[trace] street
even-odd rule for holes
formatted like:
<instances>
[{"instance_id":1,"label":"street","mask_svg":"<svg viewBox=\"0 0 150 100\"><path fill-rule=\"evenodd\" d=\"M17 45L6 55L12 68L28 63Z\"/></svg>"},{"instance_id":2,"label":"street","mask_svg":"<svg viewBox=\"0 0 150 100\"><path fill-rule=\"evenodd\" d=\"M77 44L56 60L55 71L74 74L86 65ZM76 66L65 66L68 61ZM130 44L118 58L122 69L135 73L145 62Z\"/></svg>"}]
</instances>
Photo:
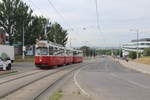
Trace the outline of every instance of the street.
<instances>
[{"instance_id":1,"label":"street","mask_svg":"<svg viewBox=\"0 0 150 100\"><path fill-rule=\"evenodd\" d=\"M31 71L37 69L34 64L34 62L23 62L19 63L16 63L12 64L12 69L15 70L16 70L21 73L24 72Z\"/></svg>"},{"instance_id":2,"label":"street","mask_svg":"<svg viewBox=\"0 0 150 100\"><path fill-rule=\"evenodd\" d=\"M40 70L39 69L35 67L33 62L22 62L18 63L13 63L12 66L12 72L15 71L17 72L6 74L2 74L1 73L0 78L8 77L7 76L19 74L32 71L36 70ZM3 73L5 73L4 71Z\"/></svg>"},{"instance_id":3,"label":"street","mask_svg":"<svg viewBox=\"0 0 150 100\"><path fill-rule=\"evenodd\" d=\"M150 88L149 83L150 85L150 79L149 75L144 74L139 72L134 71L126 68L117 62L107 57L103 57L105 58L96 59L95 63L89 66L87 66L81 69L76 76L77 81L83 91L95 100L149 100L150 96Z\"/></svg>"},{"instance_id":4,"label":"street","mask_svg":"<svg viewBox=\"0 0 150 100\"><path fill-rule=\"evenodd\" d=\"M61 68L47 71L43 70L35 70L27 71L24 73L6 77L8 78L1 78L1 90L3 90L3 92L1 92L2 97L6 94L10 94L3 99L7 99L14 98L16 99L21 98L25 100L32 100L32 98L39 94L39 93L45 89L44 93L40 96L39 100L48 100L49 97L54 91L61 90L63 94L62 98L59 99L62 100L114 100L149 100L150 96L150 85L149 87L150 82L150 78L148 74L146 74L129 69L121 65L118 61L105 56L106 57L98 57L93 59L87 60L82 63L71 65L65 66ZM54 80L58 79L57 77L62 76L57 73L56 76L49 75L57 70L64 68L67 68L78 67L80 66L81 68L69 74L56 83L55 85L49 88L46 88L54 82L53 78ZM40 80L36 82L31 82L35 80ZM44 84L43 83L47 85L41 85L39 84ZM27 87L26 84L30 84ZM44 78L39 78L41 77L46 77ZM8 93L12 91L12 93ZM19 88L22 87L24 88ZM47 76L48 73L48 77Z\"/></svg>"},{"instance_id":5,"label":"street","mask_svg":"<svg viewBox=\"0 0 150 100\"><path fill-rule=\"evenodd\" d=\"M0 0L0 100L150 100L150 14L148 9L150 8L150 0L74 0L76 1L70 0Z\"/></svg>"},{"instance_id":6,"label":"street","mask_svg":"<svg viewBox=\"0 0 150 100\"><path fill-rule=\"evenodd\" d=\"M62 67L56 68L57 69L43 70L33 70L18 74L10 76L4 77L5 78L0 78L0 98L3 100L35 100L41 98L42 95L49 94L44 98L48 98L45 100L49 100L48 99L51 93L46 91L52 88L55 84L63 79L63 77L69 76L70 74L78 69L83 66L89 64L85 62L85 63L74 64ZM42 98L41 100L43 100Z\"/></svg>"}]
</instances>

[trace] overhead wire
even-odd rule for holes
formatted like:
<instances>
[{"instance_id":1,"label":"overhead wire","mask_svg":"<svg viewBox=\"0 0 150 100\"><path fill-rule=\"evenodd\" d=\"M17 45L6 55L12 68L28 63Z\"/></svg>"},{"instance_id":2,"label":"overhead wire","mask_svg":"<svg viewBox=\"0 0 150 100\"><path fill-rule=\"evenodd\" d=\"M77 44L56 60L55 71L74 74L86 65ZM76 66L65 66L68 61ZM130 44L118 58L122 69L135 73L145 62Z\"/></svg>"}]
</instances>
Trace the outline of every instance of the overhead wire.
<instances>
[{"instance_id":1,"label":"overhead wire","mask_svg":"<svg viewBox=\"0 0 150 100\"><path fill-rule=\"evenodd\" d=\"M65 19L61 12L59 12L52 2L51 0L47 0L49 4L55 11L57 13L61 19L64 25L69 26L71 26L67 24L69 23L66 23Z\"/></svg>"},{"instance_id":2,"label":"overhead wire","mask_svg":"<svg viewBox=\"0 0 150 100\"><path fill-rule=\"evenodd\" d=\"M54 9L54 10L61 19L61 20L63 23L63 24L67 25L64 17L61 13L62 12L59 12L52 2L51 0L46 0L48 1L48 5ZM28 0L37 8L40 9L32 0ZM47 10L48 13L49 11L50 10L45 9L46 10ZM47 16L47 15L46 14L46 16ZM49 16L49 18L50 18L50 17Z\"/></svg>"},{"instance_id":3,"label":"overhead wire","mask_svg":"<svg viewBox=\"0 0 150 100\"><path fill-rule=\"evenodd\" d=\"M98 8L98 4L97 0L95 0L96 12L97 24L97 28L100 29L99 18L99 13Z\"/></svg>"},{"instance_id":4,"label":"overhead wire","mask_svg":"<svg viewBox=\"0 0 150 100\"><path fill-rule=\"evenodd\" d=\"M28 0L36 9L40 10L41 8L36 5L32 0ZM49 19L51 18L46 14L42 13L42 15L43 15ZM50 12L46 9L45 9L47 13Z\"/></svg>"},{"instance_id":5,"label":"overhead wire","mask_svg":"<svg viewBox=\"0 0 150 100\"><path fill-rule=\"evenodd\" d=\"M100 16L98 8L98 2L99 1L95 0L95 4L96 16L97 28L98 30L101 34L102 36L102 32L100 24L100 19L99 18ZM106 42L104 38L104 37L101 36L103 40L104 45Z\"/></svg>"},{"instance_id":6,"label":"overhead wire","mask_svg":"<svg viewBox=\"0 0 150 100\"><path fill-rule=\"evenodd\" d=\"M55 11L60 17L62 19L63 19L64 22L64 17L63 16L56 8L52 2L53 1L47 0L49 4Z\"/></svg>"},{"instance_id":7,"label":"overhead wire","mask_svg":"<svg viewBox=\"0 0 150 100\"><path fill-rule=\"evenodd\" d=\"M35 6L35 8L41 9L31 0L27 0Z\"/></svg>"}]
</instances>

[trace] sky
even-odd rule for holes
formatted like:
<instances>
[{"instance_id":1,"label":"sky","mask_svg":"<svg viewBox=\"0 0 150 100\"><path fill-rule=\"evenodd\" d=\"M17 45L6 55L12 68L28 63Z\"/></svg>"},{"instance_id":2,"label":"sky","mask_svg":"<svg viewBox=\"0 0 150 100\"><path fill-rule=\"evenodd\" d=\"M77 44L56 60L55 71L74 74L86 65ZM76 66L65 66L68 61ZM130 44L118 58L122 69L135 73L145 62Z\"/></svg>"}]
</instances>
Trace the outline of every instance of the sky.
<instances>
[{"instance_id":1,"label":"sky","mask_svg":"<svg viewBox=\"0 0 150 100\"><path fill-rule=\"evenodd\" d=\"M68 42L67 46L77 47L85 45L93 47L119 47L122 43L127 42L133 39L136 39L136 32L135 30L139 29L139 38L146 38L150 37L150 6L150 0L97 0L98 4L99 21L100 29L98 31L97 24L96 9L95 4L95 0L50 0L55 8L55 9L49 4L48 0L22 0L25 2L33 9L35 15L41 15L46 17L50 19L51 22L57 22L61 24L64 29L68 30L69 41Z\"/></svg>"}]
</instances>

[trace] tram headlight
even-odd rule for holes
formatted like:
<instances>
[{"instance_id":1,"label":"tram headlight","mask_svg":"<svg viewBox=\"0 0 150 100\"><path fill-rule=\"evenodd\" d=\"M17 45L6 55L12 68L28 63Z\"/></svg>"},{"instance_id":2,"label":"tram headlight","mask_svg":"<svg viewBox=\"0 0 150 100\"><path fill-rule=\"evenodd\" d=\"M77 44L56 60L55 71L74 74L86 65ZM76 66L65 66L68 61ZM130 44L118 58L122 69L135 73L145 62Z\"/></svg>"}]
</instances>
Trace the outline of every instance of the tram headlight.
<instances>
[{"instance_id":1,"label":"tram headlight","mask_svg":"<svg viewBox=\"0 0 150 100\"><path fill-rule=\"evenodd\" d=\"M39 61L41 62L42 61L41 57Z\"/></svg>"}]
</instances>

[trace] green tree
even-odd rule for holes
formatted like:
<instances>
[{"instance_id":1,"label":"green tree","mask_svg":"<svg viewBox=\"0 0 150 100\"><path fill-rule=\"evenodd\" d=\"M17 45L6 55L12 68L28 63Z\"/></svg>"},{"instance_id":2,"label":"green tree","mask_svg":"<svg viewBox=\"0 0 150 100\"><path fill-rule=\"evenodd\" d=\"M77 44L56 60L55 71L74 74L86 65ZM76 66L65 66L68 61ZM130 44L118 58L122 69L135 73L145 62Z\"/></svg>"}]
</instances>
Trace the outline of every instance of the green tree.
<instances>
[{"instance_id":1,"label":"green tree","mask_svg":"<svg viewBox=\"0 0 150 100\"><path fill-rule=\"evenodd\" d=\"M113 49L113 54L116 56L120 54L120 50L118 49Z\"/></svg>"},{"instance_id":2,"label":"green tree","mask_svg":"<svg viewBox=\"0 0 150 100\"><path fill-rule=\"evenodd\" d=\"M123 53L121 48L120 53L120 57L123 57Z\"/></svg>"},{"instance_id":3,"label":"green tree","mask_svg":"<svg viewBox=\"0 0 150 100\"><path fill-rule=\"evenodd\" d=\"M14 20L16 21L15 27L16 31L13 36L14 42L22 42L23 33L24 31L25 39L29 39L25 37L29 34L26 33L29 31L29 26L31 23L32 17L33 19L32 15L32 11L29 7L29 6L22 2L19 3L21 4L19 4L17 9L15 11L15 16Z\"/></svg>"},{"instance_id":4,"label":"green tree","mask_svg":"<svg viewBox=\"0 0 150 100\"><path fill-rule=\"evenodd\" d=\"M68 39L67 36L68 35L66 30L63 29L60 24L57 23L51 24L48 19L45 18L41 16L32 16L33 11L30 8L27 4L20 0L1 0L0 5L0 26L2 26L6 31L9 35L9 40L10 44L16 43L18 42L22 42L23 34L24 32L25 41L25 45L30 45L35 44L36 40L37 39L39 38L51 41L59 44L66 45ZM45 33L45 28L47 31L47 36Z\"/></svg>"},{"instance_id":5,"label":"green tree","mask_svg":"<svg viewBox=\"0 0 150 100\"><path fill-rule=\"evenodd\" d=\"M143 55L146 56L150 56L150 46L149 48L145 48L143 52Z\"/></svg>"},{"instance_id":6,"label":"green tree","mask_svg":"<svg viewBox=\"0 0 150 100\"><path fill-rule=\"evenodd\" d=\"M128 58L135 59L137 58L137 53L132 51L130 51L128 56L130 57Z\"/></svg>"},{"instance_id":7,"label":"green tree","mask_svg":"<svg viewBox=\"0 0 150 100\"><path fill-rule=\"evenodd\" d=\"M53 24L48 28L47 39L50 41L60 44L64 46L66 45L68 39L67 35L68 35L67 31L62 28L60 24L56 23Z\"/></svg>"},{"instance_id":8,"label":"green tree","mask_svg":"<svg viewBox=\"0 0 150 100\"><path fill-rule=\"evenodd\" d=\"M11 36L13 32L12 32L14 29L14 25L15 23L14 18L14 14L15 16L14 12L15 8L14 10L15 7L14 6L15 2L14 4L15 0L13 1L14 0L9 1L11 0L2 0L0 3L0 26L2 26L10 36Z\"/></svg>"},{"instance_id":9,"label":"green tree","mask_svg":"<svg viewBox=\"0 0 150 100\"><path fill-rule=\"evenodd\" d=\"M86 56L94 56L94 58L97 54L97 50L96 50L93 48L87 47L89 46L81 46L83 47L79 47L81 48L79 49L83 51L83 55Z\"/></svg>"},{"instance_id":10,"label":"green tree","mask_svg":"<svg viewBox=\"0 0 150 100\"><path fill-rule=\"evenodd\" d=\"M81 46L83 47L79 47L81 48L79 49L83 51L83 55L86 56L90 56L90 47L86 46Z\"/></svg>"},{"instance_id":11,"label":"green tree","mask_svg":"<svg viewBox=\"0 0 150 100\"><path fill-rule=\"evenodd\" d=\"M6 31L9 35L9 41L12 45L13 41L17 42L15 41L20 41L22 40L21 36L23 31L23 26L26 32L26 25L27 27L29 23L31 18L32 10L24 3L20 0L2 0L0 3L0 26L2 26Z\"/></svg>"},{"instance_id":12,"label":"green tree","mask_svg":"<svg viewBox=\"0 0 150 100\"><path fill-rule=\"evenodd\" d=\"M112 50L110 49L100 49L96 51L99 53L97 54L104 55L111 55Z\"/></svg>"},{"instance_id":13,"label":"green tree","mask_svg":"<svg viewBox=\"0 0 150 100\"><path fill-rule=\"evenodd\" d=\"M48 23L49 24L51 24L47 22L49 21L47 19L42 16L34 16L34 18L33 16L30 24L27 29L28 29L26 33L25 34L25 44L28 45L32 45L36 43L36 39L41 38L42 40L46 39L45 34L45 28L47 24Z\"/></svg>"}]
</instances>

